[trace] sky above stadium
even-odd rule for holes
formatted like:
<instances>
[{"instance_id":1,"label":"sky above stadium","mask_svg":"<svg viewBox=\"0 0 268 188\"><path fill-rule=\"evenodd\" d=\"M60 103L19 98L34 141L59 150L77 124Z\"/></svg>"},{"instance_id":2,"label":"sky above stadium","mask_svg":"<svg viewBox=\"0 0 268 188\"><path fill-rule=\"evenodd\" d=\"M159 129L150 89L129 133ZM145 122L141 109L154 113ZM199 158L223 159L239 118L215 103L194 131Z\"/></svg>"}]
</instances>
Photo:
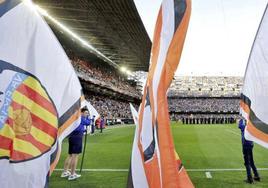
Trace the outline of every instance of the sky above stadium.
<instances>
[{"instance_id":1,"label":"sky above stadium","mask_svg":"<svg viewBox=\"0 0 268 188\"><path fill-rule=\"evenodd\" d=\"M243 76L245 71L250 50L262 16L268 0L192 0L192 11L190 23L180 64L175 75L210 76ZM151 39L153 38L154 27L159 8L162 0L134 0L141 17L144 23L146 29Z\"/></svg>"}]
</instances>

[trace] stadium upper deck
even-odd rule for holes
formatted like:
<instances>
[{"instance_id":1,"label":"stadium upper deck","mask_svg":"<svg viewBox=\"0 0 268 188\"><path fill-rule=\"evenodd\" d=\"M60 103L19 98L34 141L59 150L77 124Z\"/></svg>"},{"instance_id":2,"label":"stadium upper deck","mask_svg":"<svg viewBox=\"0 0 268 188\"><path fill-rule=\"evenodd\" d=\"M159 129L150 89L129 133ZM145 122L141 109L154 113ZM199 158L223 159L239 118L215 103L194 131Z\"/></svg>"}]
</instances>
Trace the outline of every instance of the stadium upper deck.
<instances>
[{"instance_id":1,"label":"stadium upper deck","mask_svg":"<svg viewBox=\"0 0 268 188\"><path fill-rule=\"evenodd\" d=\"M178 77L175 77L173 81L169 90L168 96L171 97L239 97L240 95L241 90L243 82L243 78L241 77L223 77L219 76L219 77L204 76L200 77L188 76L183 76Z\"/></svg>"},{"instance_id":2,"label":"stadium upper deck","mask_svg":"<svg viewBox=\"0 0 268 188\"><path fill-rule=\"evenodd\" d=\"M124 0L103 1L95 0L88 1L82 0L34 0L36 4L46 11L49 15L57 20L76 35L80 37L84 42L89 44L96 49L85 48L82 43L59 26L52 20L46 17L45 18L72 62L81 82L85 92L89 91L93 91L99 94L104 94L108 96L117 96L131 101L140 99L140 94L136 92L131 80L127 83L126 75L117 70L123 67L130 71L148 71L150 54L151 42L137 11L133 0L126 1ZM82 62L88 63L85 67L77 66L77 62Z\"/></svg>"},{"instance_id":3,"label":"stadium upper deck","mask_svg":"<svg viewBox=\"0 0 268 188\"><path fill-rule=\"evenodd\" d=\"M111 0L107 1L93 0L88 1L84 0L34 0L34 2L67 27L72 31L78 35L85 41L90 44L105 56L106 58L95 52L82 47L81 43L74 40L58 27L53 24L48 18L47 21L65 49L73 51L78 56L89 61L99 61L97 62L105 61L118 68L123 66L128 68L131 71L136 71L140 70L147 71L149 66L151 42L135 6L133 0Z\"/></svg>"}]
</instances>

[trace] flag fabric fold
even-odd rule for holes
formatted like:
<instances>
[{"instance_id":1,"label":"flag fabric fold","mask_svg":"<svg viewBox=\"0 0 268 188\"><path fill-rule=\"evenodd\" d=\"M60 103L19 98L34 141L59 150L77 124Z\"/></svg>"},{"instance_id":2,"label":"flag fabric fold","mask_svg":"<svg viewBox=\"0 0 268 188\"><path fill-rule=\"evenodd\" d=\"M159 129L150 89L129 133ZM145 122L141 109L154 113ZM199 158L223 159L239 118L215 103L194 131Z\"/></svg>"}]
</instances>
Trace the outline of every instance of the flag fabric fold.
<instances>
[{"instance_id":1,"label":"flag fabric fold","mask_svg":"<svg viewBox=\"0 0 268 188\"><path fill-rule=\"evenodd\" d=\"M31 1L6 0L0 2L0 113L0 177L1 187L11 187L34 188L47 186L48 176L55 167L60 155L62 140L76 128L80 124L81 86L73 68L70 63L68 58L60 44L49 27L40 15L39 15Z\"/></svg>"},{"instance_id":2,"label":"flag fabric fold","mask_svg":"<svg viewBox=\"0 0 268 188\"><path fill-rule=\"evenodd\" d=\"M142 158L139 152L138 143L138 134L139 130L138 121L138 113L131 103L130 106L130 107L133 119L136 126L135 129L135 136L134 138L132 151L130 168L127 186L128 187L137 187L145 188L149 186L148 185L145 174L143 165ZM132 171L135 172L137 173L132 173Z\"/></svg>"},{"instance_id":3,"label":"flag fabric fold","mask_svg":"<svg viewBox=\"0 0 268 188\"><path fill-rule=\"evenodd\" d=\"M81 108L86 107L87 107L87 108L89 111L91 117L94 116L95 116L95 120L99 118L100 118L100 116L96 109L95 109L89 101L85 100L83 100L81 104Z\"/></svg>"},{"instance_id":4,"label":"flag fabric fold","mask_svg":"<svg viewBox=\"0 0 268 188\"><path fill-rule=\"evenodd\" d=\"M191 4L191 0L163 0L158 16L155 28L154 37L152 46L150 67L147 80L145 85L143 97L139 112L138 123L136 129L133 145L130 172L128 182L128 187L133 187L137 188L150 187L156 188L161 187L181 187L185 188L190 187L194 187L186 172L180 160L176 154L170 127L167 97L167 92L179 63L190 18Z\"/></svg>"},{"instance_id":5,"label":"flag fabric fold","mask_svg":"<svg viewBox=\"0 0 268 188\"><path fill-rule=\"evenodd\" d=\"M244 78L244 85L243 85L240 103L240 111L243 116L247 119L247 124L245 132L245 138L253 141L263 146L264 147L268 148L268 107L268 95L267 91L268 87L268 50L268 39L267 35L268 29L268 13L267 6L264 13L256 35L251 51L248 62L247 67Z\"/></svg>"},{"instance_id":6,"label":"flag fabric fold","mask_svg":"<svg viewBox=\"0 0 268 188\"><path fill-rule=\"evenodd\" d=\"M138 113L132 104L130 102L130 108L133 120L134 120L134 123L137 127L138 123Z\"/></svg>"}]
</instances>

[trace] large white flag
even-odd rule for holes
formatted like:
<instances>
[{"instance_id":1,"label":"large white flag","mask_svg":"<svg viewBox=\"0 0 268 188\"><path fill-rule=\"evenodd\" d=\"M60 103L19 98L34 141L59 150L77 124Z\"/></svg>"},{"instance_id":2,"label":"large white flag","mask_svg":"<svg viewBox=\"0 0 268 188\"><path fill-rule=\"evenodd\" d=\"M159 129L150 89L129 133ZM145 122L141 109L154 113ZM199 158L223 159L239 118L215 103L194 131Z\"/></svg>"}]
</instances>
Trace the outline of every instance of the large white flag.
<instances>
[{"instance_id":1,"label":"large white flag","mask_svg":"<svg viewBox=\"0 0 268 188\"><path fill-rule=\"evenodd\" d=\"M77 127L80 121L80 109L81 87L78 79L64 51L51 30L34 8L31 1L5 0L0 0L0 187L7 188L37 188L46 186L50 168L53 170L59 158L61 147L61 140Z\"/></svg>"},{"instance_id":2,"label":"large white flag","mask_svg":"<svg viewBox=\"0 0 268 188\"><path fill-rule=\"evenodd\" d=\"M268 13L267 6L261 22L252 48L247 67L244 80L244 85L242 90L240 106L244 116L248 120L246 129L245 134L246 139L254 141L267 148L268 148L268 34Z\"/></svg>"}]
</instances>

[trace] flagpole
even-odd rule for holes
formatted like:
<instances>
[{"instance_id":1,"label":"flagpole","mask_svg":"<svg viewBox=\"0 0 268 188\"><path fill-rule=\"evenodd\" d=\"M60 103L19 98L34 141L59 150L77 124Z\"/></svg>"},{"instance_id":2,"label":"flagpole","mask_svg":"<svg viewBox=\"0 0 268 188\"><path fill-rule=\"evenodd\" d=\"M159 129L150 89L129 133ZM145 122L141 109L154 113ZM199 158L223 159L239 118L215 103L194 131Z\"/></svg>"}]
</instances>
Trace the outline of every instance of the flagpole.
<instances>
[{"instance_id":1,"label":"flagpole","mask_svg":"<svg viewBox=\"0 0 268 188\"><path fill-rule=\"evenodd\" d=\"M86 128L86 133L84 141L84 146L83 151L81 164L80 168L80 172L81 174L82 170L84 159L85 152L86 148L87 140L87 130Z\"/></svg>"}]
</instances>

